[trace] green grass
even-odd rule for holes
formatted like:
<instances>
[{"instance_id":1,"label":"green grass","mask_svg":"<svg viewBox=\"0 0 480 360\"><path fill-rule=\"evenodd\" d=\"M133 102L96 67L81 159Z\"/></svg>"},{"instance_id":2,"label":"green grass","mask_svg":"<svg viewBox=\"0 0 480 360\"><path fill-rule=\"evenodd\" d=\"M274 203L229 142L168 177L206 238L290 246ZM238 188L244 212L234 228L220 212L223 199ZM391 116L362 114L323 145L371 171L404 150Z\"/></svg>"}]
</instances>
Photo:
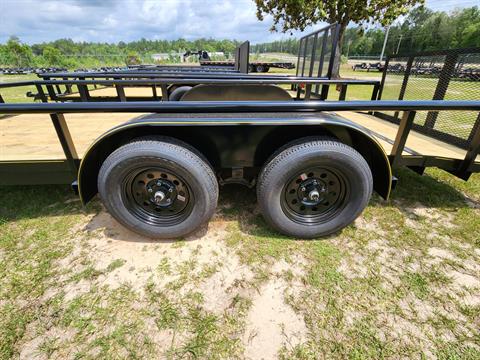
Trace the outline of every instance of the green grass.
<instances>
[{"instance_id":1,"label":"green grass","mask_svg":"<svg viewBox=\"0 0 480 360\"><path fill-rule=\"evenodd\" d=\"M35 86L21 86L23 87L0 88L0 92L5 102L10 103L14 103L33 102L33 98L25 96L28 91L36 94L36 90ZM23 81L35 80L39 79L37 75L33 74L29 74L27 75L0 75L0 83L16 82Z\"/></svg>"},{"instance_id":2,"label":"green grass","mask_svg":"<svg viewBox=\"0 0 480 360\"><path fill-rule=\"evenodd\" d=\"M279 279L285 283L284 301L305 321L306 334L300 343L290 346L286 341L278 356L284 359L352 359L407 358L474 359L480 356L479 326L480 306L466 300L478 295L479 287L468 287L454 276L462 275L480 282L476 265L480 259L480 174L474 174L467 183L437 169L428 169L423 177L403 168L396 173L400 183L388 202L375 195L359 221L330 237L308 241L292 239L280 235L267 226L258 212L254 191L234 186L221 189L219 207L207 236L217 236L215 242L226 255L217 249L206 254L205 238L169 243L143 243L133 236L118 236L100 227L89 229L102 212L97 200L84 209L66 186L30 186L0 187L0 359L17 358L32 340L41 339L35 351L47 358L152 358L162 356L171 359L209 359L242 358L246 345L243 339L249 313L264 285ZM134 274L130 250L135 244L157 260L156 265ZM208 306L206 284L218 285L233 274L240 276L214 295L227 298L226 303L213 309ZM120 272L132 273L134 281L112 285ZM224 266L233 256L241 265L226 270ZM226 232L214 229L217 223L225 224ZM119 253L107 253L111 247L125 250ZM432 255L432 249L448 255L444 257ZM241 268L252 276L240 277ZM281 272L274 269L282 263Z\"/></svg>"}]
</instances>

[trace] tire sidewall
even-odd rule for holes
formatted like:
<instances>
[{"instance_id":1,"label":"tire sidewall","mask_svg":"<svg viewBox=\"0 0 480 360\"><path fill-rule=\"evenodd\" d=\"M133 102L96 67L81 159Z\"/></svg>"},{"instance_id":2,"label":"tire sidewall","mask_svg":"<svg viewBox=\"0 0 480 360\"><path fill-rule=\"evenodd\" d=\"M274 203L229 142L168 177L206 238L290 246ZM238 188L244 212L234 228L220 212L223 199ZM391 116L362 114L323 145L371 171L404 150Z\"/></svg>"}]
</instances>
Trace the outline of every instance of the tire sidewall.
<instances>
[{"instance_id":1,"label":"tire sidewall","mask_svg":"<svg viewBox=\"0 0 480 360\"><path fill-rule=\"evenodd\" d=\"M282 152L271 161L276 163L268 171L268 179L265 183L263 189L259 195L261 210L267 222L287 235L303 238L310 238L327 235L336 232L351 223L361 212L367 204L370 198L372 189L370 168L359 165L355 158L344 152L329 148L324 150L314 150L294 152L280 161L278 159L282 158ZM335 216L320 225L307 225L299 223L289 218L285 213L281 205L286 184L293 178L307 169L313 167L322 167L322 165L342 174L348 190L345 195L343 207L339 210ZM263 171L267 170L268 165Z\"/></svg>"}]
</instances>

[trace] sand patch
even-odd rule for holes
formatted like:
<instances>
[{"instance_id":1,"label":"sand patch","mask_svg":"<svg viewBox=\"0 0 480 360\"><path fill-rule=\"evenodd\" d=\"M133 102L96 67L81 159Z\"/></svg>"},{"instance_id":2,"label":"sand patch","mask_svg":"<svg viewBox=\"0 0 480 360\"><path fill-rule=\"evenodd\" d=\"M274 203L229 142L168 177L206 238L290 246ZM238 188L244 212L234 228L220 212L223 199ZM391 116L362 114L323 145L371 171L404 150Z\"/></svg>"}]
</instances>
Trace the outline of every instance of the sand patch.
<instances>
[{"instance_id":1,"label":"sand patch","mask_svg":"<svg viewBox=\"0 0 480 360\"><path fill-rule=\"evenodd\" d=\"M270 281L260 289L259 294L253 301L252 307L248 315L246 328L243 341L245 345L245 357L248 359L272 359L277 357L277 352L284 346L290 350L305 340L307 333L307 329L302 318L297 315L290 306L284 302L284 292L287 286L283 281L277 280Z\"/></svg>"}]
</instances>

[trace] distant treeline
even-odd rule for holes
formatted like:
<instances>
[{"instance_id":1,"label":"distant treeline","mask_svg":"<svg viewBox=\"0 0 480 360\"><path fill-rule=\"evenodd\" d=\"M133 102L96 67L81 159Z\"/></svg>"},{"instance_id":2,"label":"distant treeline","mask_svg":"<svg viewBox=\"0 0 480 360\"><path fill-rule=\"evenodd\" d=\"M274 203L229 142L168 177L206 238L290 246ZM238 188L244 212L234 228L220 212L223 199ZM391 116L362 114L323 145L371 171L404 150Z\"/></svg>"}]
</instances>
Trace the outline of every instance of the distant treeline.
<instances>
[{"instance_id":1,"label":"distant treeline","mask_svg":"<svg viewBox=\"0 0 480 360\"><path fill-rule=\"evenodd\" d=\"M480 10L477 6L453 11L449 13L431 10L427 8L414 8L400 24L391 26L385 54L404 53L453 48L480 47ZM376 27L371 29L364 30L360 27L347 28L343 41L342 53L349 56L380 55L385 36L385 29ZM297 55L299 43L298 39L283 40L251 46L254 52L286 52Z\"/></svg>"},{"instance_id":2,"label":"distant treeline","mask_svg":"<svg viewBox=\"0 0 480 360\"><path fill-rule=\"evenodd\" d=\"M145 63L153 63L151 55L157 53L173 53L189 50L205 50L209 52L223 52L227 54L232 53L241 42L232 40L200 39L193 41L188 41L184 39L172 40L148 40L144 39L127 43L121 42L116 44L85 42L75 42L70 39L62 39L47 43L35 44L30 46L21 42L19 38L11 37L6 44L0 44L0 66L27 67L41 67L54 66L72 68L126 65L127 59ZM171 57L165 61L177 61L180 59Z\"/></svg>"},{"instance_id":3,"label":"distant treeline","mask_svg":"<svg viewBox=\"0 0 480 360\"><path fill-rule=\"evenodd\" d=\"M21 42L17 37L12 37L4 44L0 44L0 66L25 67L47 67L51 66L73 68L125 65L126 61L149 63L153 62L151 55L155 53L173 53L189 50L205 50L211 52L233 53L240 42L235 40L199 39L191 42L184 39L172 40L142 40L130 42L120 42L115 44L84 42L75 42L69 39L62 39L30 46ZM426 8L416 8L398 24L391 26L385 54L405 53L448 48L480 47L480 9L476 6L448 12L433 11ZM380 54L385 36L385 29L376 27L364 30L360 27L352 27L347 30L344 36L342 54L350 56L375 55ZM251 49L253 53L277 52L297 54L299 42L296 38L281 41L252 45ZM178 58L171 57L164 61L178 61Z\"/></svg>"}]
</instances>

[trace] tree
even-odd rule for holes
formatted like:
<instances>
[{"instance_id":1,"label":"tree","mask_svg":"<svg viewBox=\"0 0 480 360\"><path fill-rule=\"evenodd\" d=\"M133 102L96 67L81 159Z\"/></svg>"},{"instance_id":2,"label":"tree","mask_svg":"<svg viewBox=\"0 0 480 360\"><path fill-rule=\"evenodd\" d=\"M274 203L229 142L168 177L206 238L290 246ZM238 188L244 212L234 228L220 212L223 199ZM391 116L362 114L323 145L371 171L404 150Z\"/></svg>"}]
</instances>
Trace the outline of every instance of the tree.
<instances>
[{"instance_id":1,"label":"tree","mask_svg":"<svg viewBox=\"0 0 480 360\"><path fill-rule=\"evenodd\" d=\"M19 37L12 36L7 42L4 48L5 58L4 62L7 64L19 67L24 67L31 66L33 62L33 54L30 47L26 44L22 44L18 38Z\"/></svg>"},{"instance_id":2,"label":"tree","mask_svg":"<svg viewBox=\"0 0 480 360\"><path fill-rule=\"evenodd\" d=\"M282 32L286 32L290 30L303 30L308 26L316 24L317 22L324 21L331 23L336 23L340 24L338 45L335 50L335 56L332 77L339 77L340 59L344 33L347 27L351 22L362 25L369 22L373 23L378 22L385 26L388 25L399 16L405 14L409 9L417 4L423 4L425 0L254 0L257 7L257 16L259 20L263 20L265 15L272 14L273 22L272 31L277 31L277 27L281 22Z\"/></svg>"},{"instance_id":3,"label":"tree","mask_svg":"<svg viewBox=\"0 0 480 360\"><path fill-rule=\"evenodd\" d=\"M141 61L139 56L136 52L132 51L130 51L127 56L125 62L127 66L132 65L137 65L141 64Z\"/></svg>"},{"instance_id":4,"label":"tree","mask_svg":"<svg viewBox=\"0 0 480 360\"><path fill-rule=\"evenodd\" d=\"M61 52L57 49L51 46L46 46L43 50L43 57L45 61L47 66L63 66L65 62L65 60Z\"/></svg>"}]
</instances>

